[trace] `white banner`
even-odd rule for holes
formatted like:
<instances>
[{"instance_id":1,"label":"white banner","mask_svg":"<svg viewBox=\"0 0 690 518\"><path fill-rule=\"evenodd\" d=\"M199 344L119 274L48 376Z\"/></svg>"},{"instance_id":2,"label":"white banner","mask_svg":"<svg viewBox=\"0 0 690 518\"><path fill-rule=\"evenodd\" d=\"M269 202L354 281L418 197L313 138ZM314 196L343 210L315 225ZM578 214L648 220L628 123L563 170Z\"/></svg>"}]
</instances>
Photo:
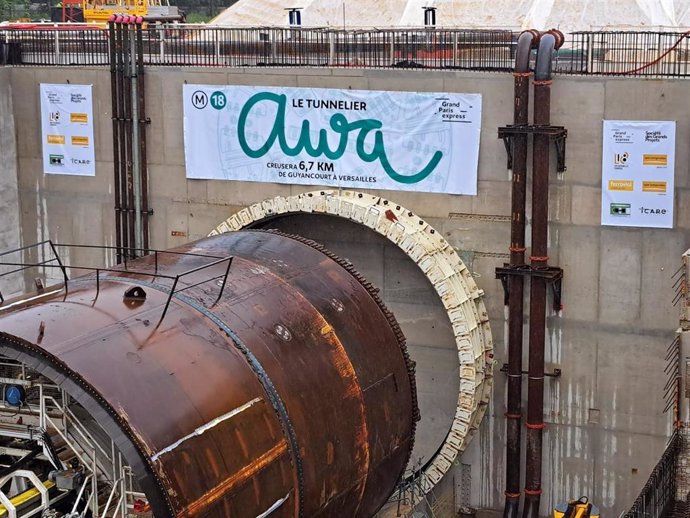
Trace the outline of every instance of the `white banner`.
<instances>
[{"instance_id":1,"label":"white banner","mask_svg":"<svg viewBox=\"0 0 690 518\"><path fill-rule=\"evenodd\" d=\"M251 181L461 194L476 194L478 157L481 123L481 94L424 93L269 87L184 85L184 132L187 178Z\"/></svg>"},{"instance_id":2,"label":"white banner","mask_svg":"<svg viewBox=\"0 0 690 518\"><path fill-rule=\"evenodd\" d=\"M673 228L675 136L676 123L672 121L604 121L603 131L602 182L602 202L601 219L602 225L667 228Z\"/></svg>"},{"instance_id":3,"label":"white banner","mask_svg":"<svg viewBox=\"0 0 690 518\"><path fill-rule=\"evenodd\" d=\"M95 161L93 131L92 85L50 84L40 84L43 160L44 174L60 174L84 176L95 176Z\"/></svg>"}]
</instances>

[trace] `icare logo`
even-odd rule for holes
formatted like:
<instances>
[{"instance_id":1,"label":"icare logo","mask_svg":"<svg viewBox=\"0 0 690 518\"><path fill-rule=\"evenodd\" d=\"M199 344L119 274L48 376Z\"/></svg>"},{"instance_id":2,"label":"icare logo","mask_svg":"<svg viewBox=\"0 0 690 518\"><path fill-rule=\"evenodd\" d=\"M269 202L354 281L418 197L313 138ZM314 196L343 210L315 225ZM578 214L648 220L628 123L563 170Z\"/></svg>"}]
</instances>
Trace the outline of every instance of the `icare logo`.
<instances>
[{"instance_id":1,"label":"icare logo","mask_svg":"<svg viewBox=\"0 0 690 518\"><path fill-rule=\"evenodd\" d=\"M627 164L629 157L629 153L627 152L623 152L625 153L618 154L614 154L614 164L619 166L623 166Z\"/></svg>"},{"instance_id":2,"label":"icare logo","mask_svg":"<svg viewBox=\"0 0 690 518\"><path fill-rule=\"evenodd\" d=\"M50 112L49 115L49 119L50 123L54 124L59 122L60 118L60 112Z\"/></svg>"}]
</instances>

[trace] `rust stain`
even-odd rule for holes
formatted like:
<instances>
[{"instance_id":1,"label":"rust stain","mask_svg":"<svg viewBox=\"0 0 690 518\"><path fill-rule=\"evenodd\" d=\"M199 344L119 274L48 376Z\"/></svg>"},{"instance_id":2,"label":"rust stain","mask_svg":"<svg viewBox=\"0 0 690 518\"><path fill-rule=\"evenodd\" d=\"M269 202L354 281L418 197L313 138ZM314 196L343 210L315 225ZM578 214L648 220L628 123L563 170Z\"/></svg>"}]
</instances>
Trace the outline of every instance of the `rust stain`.
<instances>
[{"instance_id":1,"label":"rust stain","mask_svg":"<svg viewBox=\"0 0 690 518\"><path fill-rule=\"evenodd\" d=\"M177 514L177 518L190 517L196 515L225 496L229 492L242 483L253 477L267 466L272 463L287 452L287 444L284 439L272 448L263 454L251 463L241 469L218 485L190 504L183 510Z\"/></svg>"},{"instance_id":2,"label":"rust stain","mask_svg":"<svg viewBox=\"0 0 690 518\"><path fill-rule=\"evenodd\" d=\"M370 461L369 440L363 392L353 365L343 345L334 332L324 335L332 347L331 354L334 365L343 379L347 384L346 395L356 400L359 423L354 430L357 447L355 454L358 462L359 479L366 480L368 476ZM362 482L357 509L364 495L366 484ZM317 313L322 323L322 331L326 326L331 327L321 314Z\"/></svg>"},{"instance_id":3,"label":"rust stain","mask_svg":"<svg viewBox=\"0 0 690 518\"><path fill-rule=\"evenodd\" d=\"M328 465L332 465L334 460L334 446L333 444L330 440L327 444L327 463Z\"/></svg>"}]
</instances>

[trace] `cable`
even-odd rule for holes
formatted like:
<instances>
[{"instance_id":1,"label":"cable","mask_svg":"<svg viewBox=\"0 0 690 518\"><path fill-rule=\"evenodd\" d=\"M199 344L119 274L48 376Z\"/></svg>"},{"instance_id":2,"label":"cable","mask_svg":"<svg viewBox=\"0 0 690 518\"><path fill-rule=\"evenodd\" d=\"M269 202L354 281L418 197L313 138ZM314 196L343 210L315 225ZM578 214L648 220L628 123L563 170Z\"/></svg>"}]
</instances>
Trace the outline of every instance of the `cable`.
<instances>
[{"instance_id":1,"label":"cable","mask_svg":"<svg viewBox=\"0 0 690 518\"><path fill-rule=\"evenodd\" d=\"M638 67L627 71L617 72L602 72L602 75L628 75L637 73L658 63L679 45L681 41L690 35L690 30L688 30L669 48L663 53L654 60Z\"/></svg>"}]
</instances>

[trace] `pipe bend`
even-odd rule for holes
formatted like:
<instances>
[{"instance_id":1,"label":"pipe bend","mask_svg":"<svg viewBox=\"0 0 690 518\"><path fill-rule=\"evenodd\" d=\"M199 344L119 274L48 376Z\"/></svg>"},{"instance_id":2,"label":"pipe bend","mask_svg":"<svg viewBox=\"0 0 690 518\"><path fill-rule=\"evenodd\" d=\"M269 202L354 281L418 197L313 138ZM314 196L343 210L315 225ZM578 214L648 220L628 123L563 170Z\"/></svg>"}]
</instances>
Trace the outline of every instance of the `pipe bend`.
<instances>
[{"instance_id":1,"label":"pipe bend","mask_svg":"<svg viewBox=\"0 0 690 518\"><path fill-rule=\"evenodd\" d=\"M533 31L525 31L519 36L518 40L515 61L515 72L520 73L528 72L529 70L530 55L532 47L537 40Z\"/></svg>"},{"instance_id":2,"label":"pipe bend","mask_svg":"<svg viewBox=\"0 0 690 518\"><path fill-rule=\"evenodd\" d=\"M553 34L547 33L540 38L535 69L535 81L544 81L552 79L552 59L555 48L556 40Z\"/></svg>"}]
</instances>

